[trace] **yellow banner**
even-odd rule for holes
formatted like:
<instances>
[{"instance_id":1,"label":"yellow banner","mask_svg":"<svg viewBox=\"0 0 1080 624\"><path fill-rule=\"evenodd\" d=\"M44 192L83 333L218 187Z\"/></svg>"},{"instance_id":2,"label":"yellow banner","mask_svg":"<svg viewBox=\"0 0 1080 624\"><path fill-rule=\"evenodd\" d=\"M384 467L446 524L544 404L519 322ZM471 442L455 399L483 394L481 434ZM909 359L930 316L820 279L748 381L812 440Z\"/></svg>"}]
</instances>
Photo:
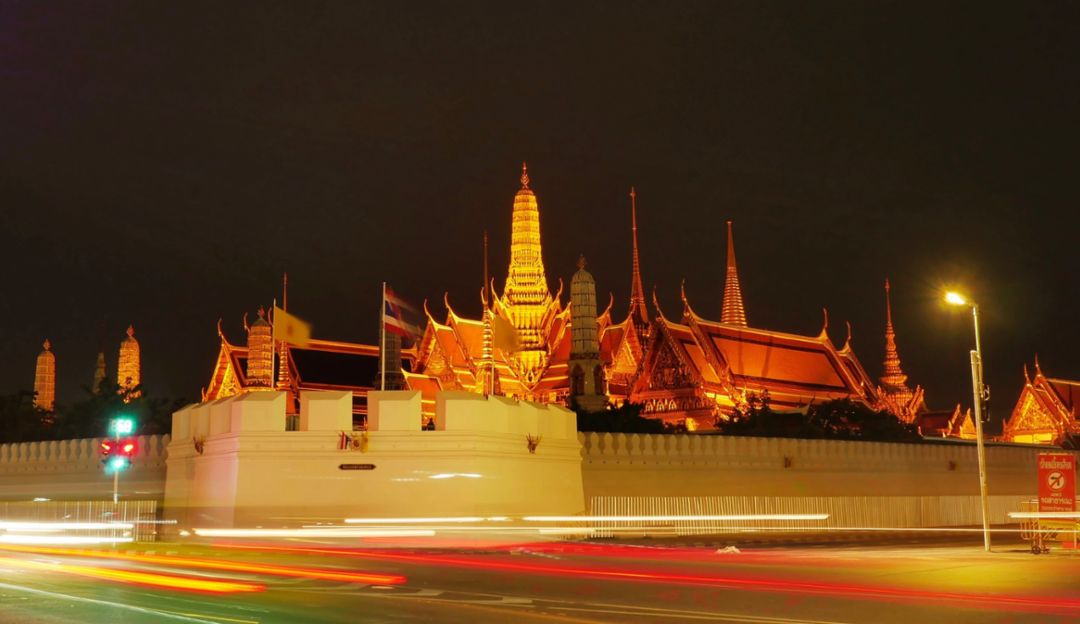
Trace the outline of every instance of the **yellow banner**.
<instances>
[{"instance_id":1,"label":"yellow banner","mask_svg":"<svg viewBox=\"0 0 1080 624\"><path fill-rule=\"evenodd\" d=\"M275 305L273 312L273 330L275 342L281 340L298 347L305 348L309 347L311 336L311 325L295 316L288 313Z\"/></svg>"}]
</instances>

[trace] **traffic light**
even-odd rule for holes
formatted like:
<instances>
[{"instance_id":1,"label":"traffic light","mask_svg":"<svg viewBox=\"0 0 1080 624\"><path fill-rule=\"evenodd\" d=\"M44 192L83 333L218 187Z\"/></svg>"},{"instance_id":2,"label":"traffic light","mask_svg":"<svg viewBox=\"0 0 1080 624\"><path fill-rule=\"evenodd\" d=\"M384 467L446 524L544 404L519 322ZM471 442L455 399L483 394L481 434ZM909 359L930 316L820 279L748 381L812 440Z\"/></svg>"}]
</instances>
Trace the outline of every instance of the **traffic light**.
<instances>
[{"instance_id":1,"label":"traffic light","mask_svg":"<svg viewBox=\"0 0 1080 624\"><path fill-rule=\"evenodd\" d=\"M104 458L108 458L112 454L116 447L117 442L113 440L106 439L101 441L99 448L99 452Z\"/></svg>"},{"instance_id":2,"label":"traffic light","mask_svg":"<svg viewBox=\"0 0 1080 624\"><path fill-rule=\"evenodd\" d=\"M104 440L100 443L99 450L103 458L102 460L106 473L113 473L125 470L131 467L132 461L138 451L138 441L134 438L126 438L117 440Z\"/></svg>"},{"instance_id":3,"label":"traffic light","mask_svg":"<svg viewBox=\"0 0 1080 624\"><path fill-rule=\"evenodd\" d=\"M129 459L134 457L138 450L137 442L135 438L127 438L119 441L118 455L129 458Z\"/></svg>"},{"instance_id":4,"label":"traffic light","mask_svg":"<svg viewBox=\"0 0 1080 624\"><path fill-rule=\"evenodd\" d=\"M130 460L126 457L117 455L109 458L105 462L105 469L106 473L111 474L125 470L130 467Z\"/></svg>"}]
</instances>

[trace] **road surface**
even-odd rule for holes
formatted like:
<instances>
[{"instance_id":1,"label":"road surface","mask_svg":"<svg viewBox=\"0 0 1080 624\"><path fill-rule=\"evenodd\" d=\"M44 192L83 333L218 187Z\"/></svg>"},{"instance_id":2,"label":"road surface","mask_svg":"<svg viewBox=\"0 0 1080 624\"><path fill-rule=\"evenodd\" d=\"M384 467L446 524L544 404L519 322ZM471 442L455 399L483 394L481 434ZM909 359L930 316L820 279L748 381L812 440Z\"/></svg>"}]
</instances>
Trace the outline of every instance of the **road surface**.
<instances>
[{"instance_id":1,"label":"road surface","mask_svg":"<svg viewBox=\"0 0 1080 624\"><path fill-rule=\"evenodd\" d=\"M895 623L978 622L1007 624L1080 622L1080 555L1062 551L1034 557L1018 543L985 555L977 542L888 545L759 546L719 552L714 546L555 542L478 550L406 548L364 543L342 544L305 540L256 545L242 543L207 545L148 544L89 550L67 547L0 545L0 622L86 623L179 622L236 624L316 622L383 623L428 622L584 623L589 622Z\"/></svg>"}]
</instances>

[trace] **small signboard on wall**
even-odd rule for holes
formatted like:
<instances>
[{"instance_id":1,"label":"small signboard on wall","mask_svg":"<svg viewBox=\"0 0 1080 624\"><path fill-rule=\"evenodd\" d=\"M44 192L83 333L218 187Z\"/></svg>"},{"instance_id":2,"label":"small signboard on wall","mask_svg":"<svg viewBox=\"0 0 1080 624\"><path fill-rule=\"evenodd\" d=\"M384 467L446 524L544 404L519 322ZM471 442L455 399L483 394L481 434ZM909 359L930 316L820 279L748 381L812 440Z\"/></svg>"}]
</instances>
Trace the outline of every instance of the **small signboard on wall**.
<instances>
[{"instance_id":1,"label":"small signboard on wall","mask_svg":"<svg viewBox=\"0 0 1080 624\"><path fill-rule=\"evenodd\" d=\"M1076 459L1073 454L1065 453L1040 453L1038 457L1038 474L1039 512L1076 512Z\"/></svg>"}]
</instances>

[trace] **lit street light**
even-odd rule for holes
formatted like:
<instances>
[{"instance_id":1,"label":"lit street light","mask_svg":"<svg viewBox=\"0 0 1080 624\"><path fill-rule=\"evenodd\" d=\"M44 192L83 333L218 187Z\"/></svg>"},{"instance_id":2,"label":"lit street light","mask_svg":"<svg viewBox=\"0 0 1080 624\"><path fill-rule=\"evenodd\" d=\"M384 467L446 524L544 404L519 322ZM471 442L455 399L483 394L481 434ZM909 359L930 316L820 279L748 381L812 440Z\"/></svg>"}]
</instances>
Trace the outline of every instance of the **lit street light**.
<instances>
[{"instance_id":1,"label":"lit street light","mask_svg":"<svg viewBox=\"0 0 1080 624\"><path fill-rule=\"evenodd\" d=\"M990 552L989 507L987 475L982 412L982 403L987 397L988 392L983 380L982 362L977 303L970 301L959 293L951 291L945 293L945 301L951 305L968 306L972 309L975 339L975 349L970 352L974 406L974 415L976 430L977 450L984 545L985 551Z\"/></svg>"}]
</instances>

